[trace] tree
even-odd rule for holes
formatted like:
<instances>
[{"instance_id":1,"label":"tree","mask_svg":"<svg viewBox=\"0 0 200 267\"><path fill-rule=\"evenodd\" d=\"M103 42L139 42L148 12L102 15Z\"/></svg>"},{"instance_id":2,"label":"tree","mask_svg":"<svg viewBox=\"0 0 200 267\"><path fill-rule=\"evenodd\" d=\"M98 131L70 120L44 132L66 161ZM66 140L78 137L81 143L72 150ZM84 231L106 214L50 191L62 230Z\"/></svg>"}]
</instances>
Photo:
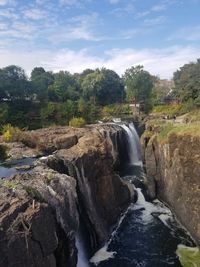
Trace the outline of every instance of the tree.
<instances>
[{"instance_id":1,"label":"tree","mask_svg":"<svg viewBox=\"0 0 200 267\"><path fill-rule=\"evenodd\" d=\"M11 100L24 99L30 96L30 85L28 81L24 70L20 67L13 65L3 68L0 72L0 98L6 98L7 100Z\"/></svg>"},{"instance_id":2,"label":"tree","mask_svg":"<svg viewBox=\"0 0 200 267\"><path fill-rule=\"evenodd\" d=\"M150 98L153 86L153 81L152 76L142 68L144 67L139 65L135 67L131 67L131 68L126 70L124 75L123 77L126 91L127 99L130 101L140 102L141 101L145 101L145 102Z\"/></svg>"},{"instance_id":3,"label":"tree","mask_svg":"<svg viewBox=\"0 0 200 267\"><path fill-rule=\"evenodd\" d=\"M197 101L200 97L200 59L198 59L196 63L192 63L186 64L174 73L173 80L174 78L175 88L175 93L178 98L183 102L185 102L189 100L190 99Z\"/></svg>"},{"instance_id":4,"label":"tree","mask_svg":"<svg viewBox=\"0 0 200 267\"><path fill-rule=\"evenodd\" d=\"M47 101L48 95L48 88L54 81L54 77L53 73L44 71L44 68L40 67L37 67L32 70L31 75L32 89L34 94L35 93L37 95L37 99L42 102L43 102Z\"/></svg>"},{"instance_id":5,"label":"tree","mask_svg":"<svg viewBox=\"0 0 200 267\"><path fill-rule=\"evenodd\" d=\"M114 71L107 69L103 68L101 69L97 69L93 72L90 73L85 76L81 85L83 92L83 97L88 100L90 100L95 106L95 104L104 105L111 103L121 102L123 98L124 93L124 89L122 81L118 75Z\"/></svg>"},{"instance_id":6,"label":"tree","mask_svg":"<svg viewBox=\"0 0 200 267\"><path fill-rule=\"evenodd\" d=\"M75 78L69 72L65 71L60 71L60 72L55 74L55 79L53 84L49 86L48 91L49 99L52 101L64 102L67 100L77 100L79 97L79 87L77 82Z\"/></svg>"}]
</instances>

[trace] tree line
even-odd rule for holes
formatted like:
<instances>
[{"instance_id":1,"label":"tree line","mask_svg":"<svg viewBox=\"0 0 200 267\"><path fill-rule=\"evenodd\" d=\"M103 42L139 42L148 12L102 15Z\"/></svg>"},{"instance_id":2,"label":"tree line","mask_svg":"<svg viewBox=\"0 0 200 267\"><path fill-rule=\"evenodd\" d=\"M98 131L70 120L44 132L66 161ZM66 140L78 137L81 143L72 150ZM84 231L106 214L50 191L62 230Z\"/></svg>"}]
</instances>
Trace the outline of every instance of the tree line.
<instances>
[{"instance_id":1,"label":"tree line","mask_svg":"<svg viewBox=\"0 0 200 267\"><path fill-rule=\"evenodd\" d=\"M88 123L95 122L98 118L102 116L102 111L112 111L114 114L117 109L120 113L120 106L123 106L126 111L128 110L128 104L124 107L124 103L142 103L144 112L149 112L153 105L159 104L165 96L171 94L182 102L192 101L197 105L200 101L200 59L197 62L186 64L174 73L174 89L169 91L169 87L165 86L160 86L160 79L152 75L141 66L137 66L127 69L122 77L112 70L104 68L92 70L88 68L81 73L76 73L72 74L67 71L60 71L56 73L48 71L41 67L34 67L29 78L21 67L13 65L0 69L0 125L8 123L21 127L37 128L55 123L67 125L73 117L82 117Z\"/></svg>"}]
</instances>

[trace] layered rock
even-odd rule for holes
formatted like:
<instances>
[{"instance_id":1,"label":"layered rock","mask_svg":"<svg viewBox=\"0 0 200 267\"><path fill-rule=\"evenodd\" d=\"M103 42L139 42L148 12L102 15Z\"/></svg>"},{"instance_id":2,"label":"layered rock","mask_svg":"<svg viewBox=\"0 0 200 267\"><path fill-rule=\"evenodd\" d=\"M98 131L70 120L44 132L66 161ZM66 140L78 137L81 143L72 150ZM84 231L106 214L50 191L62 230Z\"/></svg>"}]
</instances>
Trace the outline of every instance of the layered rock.
<instances>
[{"instance_id":1,"label":"layered rock","mask_svg":"<svg viewBox=\"0 0 200 267\"><path fill-rule=\"evenodd\" d=\"M79 227L79 220L84 225L92 250L97 249L107 238L113 226L117 221L120 215L128 206L134 197L133 187L122 181L117 173L120 163L119 151L124 149L122 144L125 140L125 134L120 127L112 125L103 125L77 129L63 127L48 130L44 129L26 133L32 137L30 144L39 153L50 152L54 151L54 155L35 161L34 166L28 173L18 174L6 180L1 180L0 191L0 267L22 266L26 267L33 266L38 267L48 266L53 267L76 266L77 256L77 250L75 244L75 240Z\"/></svg>"},{"instance_id":2,"label":"layered rock","mask_svg":"<svg viewBox=\"0 0 200 267\"><path fill-rule=\"evenodd\" d=\"M67 262L71 266L76 266L75 234L78 228L78 215L76 207L77 198L75 189L76 185L75 179L66 175L58 173L48 168L44 165L39 165L30 173L26 173L12 177L8 180L2 180L0 190L0 211L1 209L0 222L1 227L0 234L0 267L18 266L22 267L33 266L66 266Z\"/></svg>"},{"instance_id":3,"label":"layered rock","mask_svg":"<svg viewBox=\"0 0 200 267\"><path fill-rule=\"evenodd\" d=\"M153 135L146 146L145 151L145 157L147 174L149 178L154 179L156 192L157 196L171 207L180 221L189 231L199 245L200 245L200 207L199 203L200 199L200 154L199 150L200 144L200 136L193 134L172 133L164 140L159 139L157 135ZM154 195L154 185L152 179L150 184L152 195Z\"/></svg>"}]
</instances>

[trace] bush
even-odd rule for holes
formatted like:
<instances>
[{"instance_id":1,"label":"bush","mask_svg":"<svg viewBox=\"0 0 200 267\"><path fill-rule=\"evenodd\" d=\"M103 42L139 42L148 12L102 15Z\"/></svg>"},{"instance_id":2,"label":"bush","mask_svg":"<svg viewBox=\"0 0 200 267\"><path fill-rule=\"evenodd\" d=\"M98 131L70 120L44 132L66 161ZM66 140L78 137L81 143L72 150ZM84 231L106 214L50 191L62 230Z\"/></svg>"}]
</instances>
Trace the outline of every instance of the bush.
<instances>
[{"instance_id":1,"label":"bush","mask_svg":"<svg viewBox=\"0 0 200 267\"><path fill-rule=\"evenodd\" d=\"M76 117L78 118L74 118L69 121L69 126L74 127L78 127L76 128L80 127L83 127L86 123L86 121L81 117Z\"/></svg>"},{"instance_id":2,"label":"bush","mask_svg":"<svg viewBox=\"0 0 200 267\"><path fill-rule=\"evenodd\" d=\"M3 141L8 142L10 142L21 141L22 135L23 137L23 132L18 127L14 127L10 124L7 124L2 127L3 139Z\"/></svg>"}]
</instances>

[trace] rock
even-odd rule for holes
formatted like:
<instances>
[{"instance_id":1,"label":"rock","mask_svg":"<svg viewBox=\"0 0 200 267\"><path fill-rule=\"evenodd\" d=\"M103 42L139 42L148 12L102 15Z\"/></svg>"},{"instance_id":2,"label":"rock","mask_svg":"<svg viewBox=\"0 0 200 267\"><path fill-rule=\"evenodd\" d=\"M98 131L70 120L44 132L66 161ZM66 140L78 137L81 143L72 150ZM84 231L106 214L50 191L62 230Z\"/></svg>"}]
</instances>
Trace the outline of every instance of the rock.
<instances>
[{"instance_id":1,"label":"rock","mask_svg":"<svg viewBox=\"0 0 200 267\"><path fill-rule=\"evenodd\" d=\"M76 178L77 182L78 190L79 209L82 217L84 217L84 222L89 233L92 250L94 250L106 241L107 238L114 223L116 223L120 215L128 206L132 199L134 199L134 188L129 186L115 173L114 168L119 162L119 153L117 145L120 141L119 137L122 132L121 128L116 126L114 127L102 125L91 129L87 134L79 138L77 145L74 146L67 150L63 149L56 152L53 157L49 157L47 160L47 165L60 172L64 172Z\"/></svg>"},{"instance_id":2,"label":"rock","mask_svg":"<svg viewBox=\"0 0 200 267\"><path fill-rule=\"evenodd\" d=\"M200 169L200 155L199 151L200 143L200 137L195 135L178 133L169 135L165 141L160 141L154 137L148 144L145 151L146 166L148 177L154 178L154 182L156 183L156 192L158 197L169 205L175 213L179 220L190 233L196 241L199 246L200 244L200 208L199 204L200 196L200 181L199 177Z\"/></svg>"},{"instance_id":3,"label":"rock","mask_svg":"<svg viewBox=\"0 0 200 267\"><path fill-rule=\"evenodd\" d=\"M126 150L124 143L126 137L120 126L100 124L80 129L65 127L42 129L25 133L23 143L17 143L13 145L17 150L16 155L24 154L25 149L39 153L48 153L55 152L51 155L35 162L33 168L28 172L17 174L0 183L0 208L1 212L0 219L0 267L11 267L14 261L17 266L32 267L55 266L63 267L67 266L74 267L77 262L77 250L75 242L75 238L79 228L79 220L83 225L91 247L91 253L105 242L122 213L126 210L130 203L136 200L137 196L132 185L122 180L117 173L120 167L121 152ZM45 215L45 223L41 222ZM9 260L9 253L13 254ZM29 149L23 144L27 143Z\"/></svg>"},{"instance_id":4,"label":"rock","mask_svg":"<svg viewBox=\"0 0 200 267\"><path fill-rule=\"evenodd\" d=\"M66 175L58 173L41 164L34 168L31 173L18 174L2 183L0 187L0 208L1 212L0 219L0 267L13 266L13 262L17 266L27 267L32 266L38 267L43 266L49 266L56 267L58 259L53 255L57 255L60 262L60 255L64 255L64 262L61 262L59 266L64 266L68 263L71 266L76 266L77 252L75 245L75 234L78 228L78 214L76 206L76 183L74 179Z\"/></svg>"},{"instance_id":5,"label":"rock","mask_svg":"<svg viewBox=\"0 0 200 267\"><path fill-rule=\"evenodd\" d=\"M16 160L27 157L34 157L42 155L40 154L42 153L36 150L37 149L33 149L29 147L28 147L21 142L13 142L11 143L2 143L1 145L5 146L6 148L7 158L10 160Z\"/></svg>"},{"instance_id":6,"label":"rock","mask_svg":"<svg viewBox=\"0 0 200 267\"><path fill-rule=\"evenodd\" d=\"M29 165L23 165L21 166L16 166L15 169L18 170L22 171L26 171L30 170L33 166Z\"/></svg>"}]
</instances>

